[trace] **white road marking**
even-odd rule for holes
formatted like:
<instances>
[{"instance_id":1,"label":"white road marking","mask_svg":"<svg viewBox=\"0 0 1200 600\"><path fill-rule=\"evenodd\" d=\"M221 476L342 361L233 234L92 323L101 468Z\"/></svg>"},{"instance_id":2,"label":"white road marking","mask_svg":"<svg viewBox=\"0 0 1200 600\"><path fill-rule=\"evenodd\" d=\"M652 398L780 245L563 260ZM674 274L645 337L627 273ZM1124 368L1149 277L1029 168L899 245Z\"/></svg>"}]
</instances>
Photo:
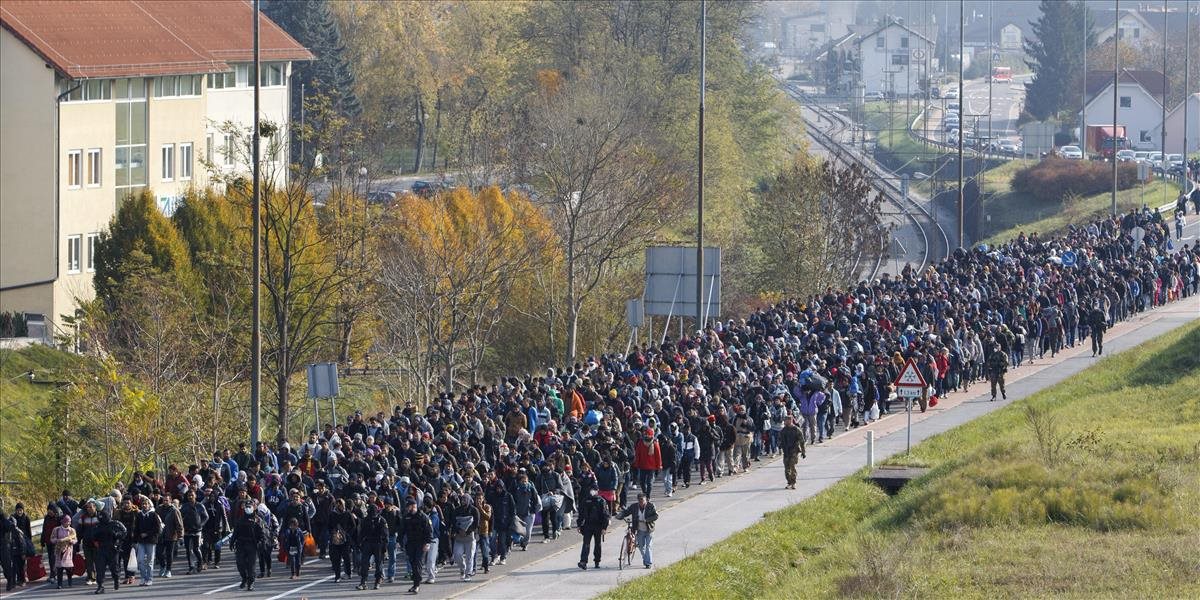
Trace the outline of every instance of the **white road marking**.
<instances>
[{"instance_id":1,"label":"white road marking","mask_svg":"<svg viewBox=\"0 0 1200 600\"><path fill-rule=\"evenodd\" d=\"M268 600L278 600L285 597L299 592L310 587L320 584L333 578L333 575L330 575L304 585L289 590L267 599Z\"/></svg>"},{"instance_id":2,"label":"white road marking","mask_svg":"<svg viewBox=\"0 0 1200 600\"><path fill-rule=\"evenodd\" d=\"M49 586L51 582L47 581L47 582L40 585L41 586L29 587L13 592L6 592L4 595L5 598L10 598L18 595L24 593L45 588Z\"/></svg>"},{"instance_id":3,"label":"white road marking","mask_svg":"<svg viewBox=\"0 0 1200 600\"><path fill-rule=\"evenodd\" d=\"M240 581L239 583L232 583L222 587L208 591L203 593L203 595L210 595L224 591L240 585Z\"/></svg>"}]
</instances>

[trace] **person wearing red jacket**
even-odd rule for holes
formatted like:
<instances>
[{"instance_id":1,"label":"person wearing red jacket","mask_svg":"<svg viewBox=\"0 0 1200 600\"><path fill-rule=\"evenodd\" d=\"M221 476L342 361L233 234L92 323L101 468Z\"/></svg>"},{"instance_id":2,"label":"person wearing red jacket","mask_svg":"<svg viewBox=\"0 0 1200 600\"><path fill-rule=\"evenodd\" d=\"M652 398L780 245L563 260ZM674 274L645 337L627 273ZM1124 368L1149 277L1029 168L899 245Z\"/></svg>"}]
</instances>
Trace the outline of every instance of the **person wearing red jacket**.
<instances>
[{"instance_id":1,"label":"person wearing red jacket","mask_svg":"<svg viewBox=\"0 0 1200 600\"><path fill-rule=\"evenodd\" d=\"M635 456L633 468L637 470L639 487L642 492L649 496L652 489L656 473L662 469L662 457L659 444L655 438L653 430L647 428L635 446Z\"/></svg>"}]
</instances>

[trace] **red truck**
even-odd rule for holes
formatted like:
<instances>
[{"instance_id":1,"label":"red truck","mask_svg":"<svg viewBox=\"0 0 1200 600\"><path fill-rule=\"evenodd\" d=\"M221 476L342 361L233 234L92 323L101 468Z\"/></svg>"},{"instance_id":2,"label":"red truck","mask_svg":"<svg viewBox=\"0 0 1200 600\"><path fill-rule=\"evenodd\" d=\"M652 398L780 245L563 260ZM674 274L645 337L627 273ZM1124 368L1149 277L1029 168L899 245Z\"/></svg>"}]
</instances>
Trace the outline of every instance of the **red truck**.
<instances>
[{"instance_id":1,"label":"red truck","mask_svg":"<svg viewBox=\"0 0 1200 600\"><path fill-rule=\"evenodd\" d=\"M1119 125L1090 125L1086 127L1085 148L1085 153L1097 155L1104 160L1111 160L1117 151L1131 148L1131 144L1126 135L1126 127Z\"/></svg>"}]
</instances>

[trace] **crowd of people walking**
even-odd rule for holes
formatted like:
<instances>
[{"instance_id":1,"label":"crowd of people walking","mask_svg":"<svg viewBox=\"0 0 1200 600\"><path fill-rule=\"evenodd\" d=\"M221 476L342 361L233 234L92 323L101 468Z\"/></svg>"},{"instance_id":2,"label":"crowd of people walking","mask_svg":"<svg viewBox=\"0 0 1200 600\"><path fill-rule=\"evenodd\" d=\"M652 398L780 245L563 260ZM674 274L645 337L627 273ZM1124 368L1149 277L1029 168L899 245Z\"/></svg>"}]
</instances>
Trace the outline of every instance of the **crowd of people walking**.
<instances>
[{"instance_id":1,"label":"crowd of people walking","mask_svg":"<svg viewBox=\"0 0 1200 600\"><path fill-rule=\"evenodd\" d=\"M1060 238L1023 235L999 247L961 250L923 272L912 270L805 298L792 299L657 345L595 356L576 363L440 396L424 408L409 403L372 415L357 414L288 443L233 447L161 472L142 472L103 495L79 501L67 491L46 507L41 543L55 585L71 585L77 572L103 593L107 571L114 588L213 569L229 569L246 591L284 563L288 577L302 577L306 555L328 560L318 568L361 589L406 578L411 593L449 574L466 580L505 564L511 553L536 542L552 544L573 527L583 534L579 569L602 567L601 542L613 516L628 518L645 568L653 566L654 499L746 471L764 459L783 455L787 488L796 486L798 459L839 430L857 428L892 410L892 383L907 360L914 359L935 397L985 381L1004 399L1004 373L1010 368L1090 341L1094 355L1102 354L1105 329L1142 311L1197 293L1200 282L1200 253L1193 245L1169 253L1170 226L1158 214L1143 210L1073 228ZM12 516L0 514L8 588L21 583L25 556L35 550L28 515L20 505Z\"/></svg>"}]
</instances>

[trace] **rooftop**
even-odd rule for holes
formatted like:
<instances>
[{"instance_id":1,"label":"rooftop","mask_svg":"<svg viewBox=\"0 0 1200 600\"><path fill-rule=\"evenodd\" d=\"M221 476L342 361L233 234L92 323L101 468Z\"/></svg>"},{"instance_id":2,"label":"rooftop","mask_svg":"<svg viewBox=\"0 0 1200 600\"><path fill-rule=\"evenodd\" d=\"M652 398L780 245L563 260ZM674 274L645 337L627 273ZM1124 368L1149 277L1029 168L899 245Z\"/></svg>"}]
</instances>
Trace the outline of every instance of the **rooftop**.
<instances>
[{"instance_id":1,"label":"rooftop","mask_svg":"<svg viewBox=\"0 0 1200 600\"><path fill-rule=\"evenodd\" d=\"M252 61L252 5L245 0L225 0L205 2L170 2L158 0L79 0L71 2L40 0L5 0L0 6L0 24L40 55L53 68L71 79L148 76L229 71L227 62ZM260 23L260 52L262 60L312 60L312 54L263 14Z\"/></svg>"}]
</instances>

